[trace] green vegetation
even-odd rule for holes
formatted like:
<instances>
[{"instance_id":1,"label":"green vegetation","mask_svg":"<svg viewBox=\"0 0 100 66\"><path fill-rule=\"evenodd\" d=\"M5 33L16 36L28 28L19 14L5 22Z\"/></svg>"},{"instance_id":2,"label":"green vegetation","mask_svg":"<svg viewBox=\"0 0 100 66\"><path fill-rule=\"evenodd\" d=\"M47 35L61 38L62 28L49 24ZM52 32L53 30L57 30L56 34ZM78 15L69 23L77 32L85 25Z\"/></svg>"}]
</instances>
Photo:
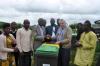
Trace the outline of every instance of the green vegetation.
<instances>
[{"instance_id":1,"label":"green vegetation","mask_svg":"<svg viewBox=\"0 0 100 66\"><path fill-rule=\"evenodd\" d=\"M7 22L4 22L0 21L0 29L2 29L2 25ZM17 24L17 28L21 28L22 26L22 24L18 23Z\"/></svg>"},{"instance_id":2,"label":"green vegetation","mask_svg":"<svg viewBox=\"0 0 100 66\"><path fill-rule=\"evenodd\" d=\"M5 22L0 21L0 28L1 30L2 26Z\"/></svg>"}]
</instances>

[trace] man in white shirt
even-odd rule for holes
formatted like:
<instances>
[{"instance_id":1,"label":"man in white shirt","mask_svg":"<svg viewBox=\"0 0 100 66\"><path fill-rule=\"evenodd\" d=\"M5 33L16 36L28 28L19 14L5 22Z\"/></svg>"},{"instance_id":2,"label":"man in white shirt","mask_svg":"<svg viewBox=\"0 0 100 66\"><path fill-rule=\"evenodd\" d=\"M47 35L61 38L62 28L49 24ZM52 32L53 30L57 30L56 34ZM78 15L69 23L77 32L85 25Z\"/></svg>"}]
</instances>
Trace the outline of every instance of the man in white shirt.
<instances>
[{"instance_id":1,"label":"man in white shirt","mask_svg":"<svg viewBox=\"0 0 100 66\"><path fill-rule=\"evenodd\" d=\"M19 65L22 66L31 66L31 51L33 51L33 47L32 36L32 31L29 29L30 25L30 21L26 19L25 18L23 25L23 27L19 29L18 29L16 37L17 46L20 52L20 60Z\"/></svg>"}]
</instances>

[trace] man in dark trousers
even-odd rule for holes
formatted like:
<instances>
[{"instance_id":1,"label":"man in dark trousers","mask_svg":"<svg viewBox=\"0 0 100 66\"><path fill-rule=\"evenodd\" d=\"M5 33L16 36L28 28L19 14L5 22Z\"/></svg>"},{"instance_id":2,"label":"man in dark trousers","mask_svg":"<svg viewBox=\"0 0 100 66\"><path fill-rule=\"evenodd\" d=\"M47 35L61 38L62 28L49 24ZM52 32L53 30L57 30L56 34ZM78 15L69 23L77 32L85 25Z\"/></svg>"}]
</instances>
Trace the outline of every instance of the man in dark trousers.
<instances>
[{"instance_id":1,"label":"man in dark trousers","mask_svg":"<svg viewBox=\"0 0 100 66\"><path fill-rule=\"evenodd\" d=\"M17 23L16 22L12 22L11 24L11 28L10 32L14 37L16 39L17 25ZM14 52L15 60L16 66L18 66L19 60L19 52ZM16 47L16 46L17 45L13 46Z\"/></svg>"},{"instance_id":2,"label":"man in dark trousers","mask_svg":"<svg viewBox=\"0 0 100 66\"><path fill-rule=\"evenodd\" d=\"M16 38L17 46L18 50L19 48L20 56L20 63L19 61L20 66L31 66L31 57L33 49L33 43L32 34L32 30L30 30L30 21L27 19L25 19L23 23L23 27L17 30Z\"/></svg>"}]
</instances>

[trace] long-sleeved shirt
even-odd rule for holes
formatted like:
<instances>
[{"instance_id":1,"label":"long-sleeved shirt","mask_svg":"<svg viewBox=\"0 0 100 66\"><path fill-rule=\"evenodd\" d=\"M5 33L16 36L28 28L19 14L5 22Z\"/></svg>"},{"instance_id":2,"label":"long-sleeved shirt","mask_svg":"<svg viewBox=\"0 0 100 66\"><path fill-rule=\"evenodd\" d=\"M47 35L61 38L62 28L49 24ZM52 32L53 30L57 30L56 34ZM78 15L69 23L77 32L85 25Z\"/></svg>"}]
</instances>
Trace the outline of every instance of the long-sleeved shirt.
<instances>
[{"instance_id":1,"label":"long-sleeved shirt","mask_svg":"<svg viewBox=\"0 0 100 66\"><path fill-rule=\"evenodd\" d=\"M1 34L0 37L0 59L5 60L7 60L7 54L10 52L14 52L14 49L8 48L7 49L6 40L6 36L3 34ZM13 35L9 34L13 40L15 43L15 37L14 39Z\"/></svg>"},{"instance_id":2,"label":"long-sleeved shirt","mask_svg":"<svg viewBox=\"0 0 100 66\"><path fill-rule=\"evenodd\" d=\"M24 26L23 28L18 29L16 36L17 48L18 48L20 52L28 52L32 50L33 50L33 46L32 35L32 31L30 29L26 30L25 30Z\"/></svg>"},{"instance_id":3,"label":"long-sleeved shirt","mask_svg":"<svg viewBox=\"0 0 100 66\"><path fill-rule=\"evenodd\" d=\"M56 36L58 42L59 40L62 44L62 47L65 48L67 48L67 45L70 44L71 44L72 32L72 30L68 27L64 28L63 31L60 27L58 30Z\"/></svg>"},{"instance_id":4,"label":"long-sleeved shirt","mask_svg":"<svg viewBox=\"0 0 100 66\"><path fill-rule=\"evenodd\" d=\"M91 66L93 59L95 53L96 45L97 38L94 32L91 31L87 33L83 32L79 41L81 42L79 43L83 46L82 47L78 47L77 50L74 63L79 66Z\"/></svg>"}]
</instances>

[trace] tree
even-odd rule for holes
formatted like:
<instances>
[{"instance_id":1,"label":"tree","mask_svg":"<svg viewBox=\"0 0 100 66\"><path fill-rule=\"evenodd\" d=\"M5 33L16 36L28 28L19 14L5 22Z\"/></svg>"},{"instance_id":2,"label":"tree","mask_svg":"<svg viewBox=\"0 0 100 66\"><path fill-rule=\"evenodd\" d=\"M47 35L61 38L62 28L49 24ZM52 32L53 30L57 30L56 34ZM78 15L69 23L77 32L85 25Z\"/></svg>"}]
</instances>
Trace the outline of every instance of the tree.
<instances>
[{"instance_id":1,"label":"tree","mask_svg":"<svg viewBox=\"0 0 100 66\"><path fill-rule=\"evenodd\" d=\"M18 23L17 24L17 28L21 28L22 26L22 24Z\"/></svg>"},{"instance_id":2,"label":"tree","mask_svg":"<svg viewBox=\"0 0 100 66\"><path fill-rule=\"evenodd\" d=\"M76 29L77 24L78 23L69 25L72 29Z\"/></svg>"}]
</instances>

